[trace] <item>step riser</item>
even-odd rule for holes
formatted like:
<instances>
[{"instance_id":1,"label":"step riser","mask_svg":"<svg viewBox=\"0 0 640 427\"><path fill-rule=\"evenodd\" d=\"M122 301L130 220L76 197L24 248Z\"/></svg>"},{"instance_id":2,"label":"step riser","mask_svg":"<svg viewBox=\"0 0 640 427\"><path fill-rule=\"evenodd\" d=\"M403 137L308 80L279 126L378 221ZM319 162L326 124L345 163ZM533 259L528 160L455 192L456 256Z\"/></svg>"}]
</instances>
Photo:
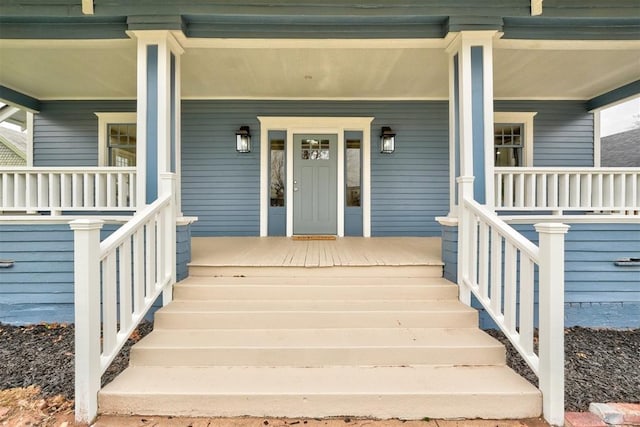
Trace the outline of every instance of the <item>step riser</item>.
<instances>
[{"instance_id":1,"label":"step riser","mask_svg":"<svg viewBox=\"0 0 640 427\"><path fill-rule=\"evenodd\" d=\"M235 266L205 266L189 265L189 272L191 276L250 277L374 277L378 278L387 276L396 277L442 277L443 271L442 265L428 266L399 266L395 267L383 266L363 266L320 268L288 267L257 267Z\"/></svg>"},{"instance_id":2,"label":"step riser","mask_svg":"<svg viewBox=\"0 0 640 427\"><path fill-rule=\"evenodd\" d=\"M378 366L431 365L505 365L505 352L503 347L485 348L446 348L442 347L424 348L386 348L382 347L358 348L245 348L183 349L164 348L144 349L133 347L130 360L131 366L282 366L311 367L356 365L361 366Z\"/></svg>"},{"instance_id":3,"label":"step riser","mask_svg":"<svg viewBox=\"0 0 640 427\"><path fill-rule=\"evenodd\" d=\"M387 419L394 418L408 419L441 418L482 418L493 419L538 417L541 412L541 400L536 396L486 394L482 395L456 394L445 393L434 395L395 394L391 395L378 394L346 395L337 393L329 395L259 395L241 394L224 396L214 395L129 395L113 396L101 394L99 400L101 414L126 413L144 415L161 415L215 417L256 416L319 418L337 416L348 416Z\"/></svg>"},{"instance_id":4,"label":"step riser","mask_svg":"<svg viewBox=\"0 0 640 427\"><path fill-rule=\"evenodd\" d=\"M156 313L154 325L156 329L257 329L340 328L382 328L405 327L428 328L453 328L478 327L478 315L476 311L453 312L306 312L215 312L200 313L180 312L166 312L160 311Z\"/></svg>"},{"instance_id":5,"label":"step riser","mask_svg":"<svg viewBox=\"0 0 640 427\"><path fill-rule=\"evenodd\" d=\"M233 286L179 285L174 288L174 300L205 300L232 299L241 300L245 299L262 300L335 300L358 299L397 300L443 300L447 299L452 300L457 299L458 289L454 286L411 287L407 286L360 286L348 287L326 286L245 286L239 285Z\"/></svg>"}]
</instances>

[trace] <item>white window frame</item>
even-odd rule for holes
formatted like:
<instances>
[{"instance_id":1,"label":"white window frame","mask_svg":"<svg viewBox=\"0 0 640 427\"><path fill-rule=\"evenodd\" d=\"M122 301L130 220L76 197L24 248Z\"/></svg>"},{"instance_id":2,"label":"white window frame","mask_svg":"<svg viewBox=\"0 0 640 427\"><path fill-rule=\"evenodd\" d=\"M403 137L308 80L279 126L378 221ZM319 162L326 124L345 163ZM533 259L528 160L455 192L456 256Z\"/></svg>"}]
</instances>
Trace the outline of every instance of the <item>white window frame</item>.
<instances>
[{"instance_id":1,"label":"white window frame","mask_svg":"<svg viewBox=\"0 0 640 427\"><path fill-rule=\"evenodd\" d=\"M534 139L534 118L537 112L494 112L494 124L521 124L524 128L523 153L523 163L522 167L533 167Z\"/></svg>"},{"instance_id":2,"label":"white window frame","mask_svg":"<svg viewBox=\"0 0 640 427\"><path fill-rule=\"evenodd\" d=\"M98 166L104 167L108 166L108 154L107 131L109 124L137 124L137 116L136 112L96 112L95 114L98 118Z\"/></svg>"}]
</instances>

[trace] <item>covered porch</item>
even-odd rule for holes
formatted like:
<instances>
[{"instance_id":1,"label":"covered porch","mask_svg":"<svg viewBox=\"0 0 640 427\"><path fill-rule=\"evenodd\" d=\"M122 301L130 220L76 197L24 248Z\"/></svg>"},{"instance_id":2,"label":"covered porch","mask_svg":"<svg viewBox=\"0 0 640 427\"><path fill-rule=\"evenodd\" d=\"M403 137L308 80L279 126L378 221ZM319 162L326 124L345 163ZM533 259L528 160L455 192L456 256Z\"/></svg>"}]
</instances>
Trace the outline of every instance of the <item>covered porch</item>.
<instances>
[{"instance_id":1,"label":"covered porch","mask_svg":"<svg viewBox=\"0 0 640 427\"><path fill-rule=\"evenodd\" d=\"M333 240L296 240L284 237L195 237L191 239L192 255L190 266L238 267L341 267L354 266L358 267L375 266L442 266L441 249L441 239L437 237L392 237L370 238L346 237Z\"/></svg>"}]
</instances>

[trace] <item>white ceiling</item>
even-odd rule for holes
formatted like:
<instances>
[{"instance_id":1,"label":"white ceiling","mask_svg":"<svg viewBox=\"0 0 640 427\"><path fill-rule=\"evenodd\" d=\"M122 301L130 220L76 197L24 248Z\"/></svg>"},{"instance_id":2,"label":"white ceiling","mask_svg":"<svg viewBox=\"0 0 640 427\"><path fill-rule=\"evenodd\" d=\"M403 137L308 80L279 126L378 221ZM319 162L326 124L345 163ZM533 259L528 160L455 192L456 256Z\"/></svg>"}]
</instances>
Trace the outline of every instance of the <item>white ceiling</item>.
<instances>
[{"instance_id":1,"label":"white ceiling","mask_svg":"<svg viewBox=\"0 0 640 427\"><path fill-rule=\"evenodd\" d=\"M285 46L262 42L240 48L224 47L224 40L210 47L187 47L182 58L182 92L184 98L396 99L446 99L448 95L447 55L441 41L423 44L406 42L396 46L392 43L344 43L345 48L335 41L324 44L317 40L312 48L297 45ZM136 98L136 42L132 40L86 41L28 41L0 40L0 84L40 99L111 99ZM498 40L494 52L494 97L502 99L589 99L640 78L640 45L636 43L616 45L614 49L597 46L582 46L576 50L568 44L546 48L538 44L517 44Z\"/></svg>"}]
</instances>

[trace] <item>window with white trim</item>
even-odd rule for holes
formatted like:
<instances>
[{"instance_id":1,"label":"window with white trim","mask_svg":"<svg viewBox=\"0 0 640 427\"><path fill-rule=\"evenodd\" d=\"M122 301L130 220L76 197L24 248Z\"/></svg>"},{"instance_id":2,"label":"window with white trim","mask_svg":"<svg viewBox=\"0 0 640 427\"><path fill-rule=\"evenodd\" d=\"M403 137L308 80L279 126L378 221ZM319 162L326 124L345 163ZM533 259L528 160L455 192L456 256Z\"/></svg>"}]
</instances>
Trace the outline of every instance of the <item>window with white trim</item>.
<instances>
[{"instance_id":1,"label":"window with white trim","mask_svg":"<svg viewBox=\"0 0 640 427\"><path fill-rule=\"evenodd\" d=\"M130 167L136 166L136 135L137 131L136 116L136 112L120 113L100 113L95 113L98 118L99 126L98 130L99 148L99 166Z\"/></svg>"},{"instance_id":2,"label":"window with white trim","mask_svg":"<svg viewBox=\"0 0 640 427\"><path fill-rule=\"evenodd\" d=\"M499 167L519 167L524 166L529 167L533 166L533 119L537 112L494 112L494 166Z\"/></svg>"}]
</instances>

